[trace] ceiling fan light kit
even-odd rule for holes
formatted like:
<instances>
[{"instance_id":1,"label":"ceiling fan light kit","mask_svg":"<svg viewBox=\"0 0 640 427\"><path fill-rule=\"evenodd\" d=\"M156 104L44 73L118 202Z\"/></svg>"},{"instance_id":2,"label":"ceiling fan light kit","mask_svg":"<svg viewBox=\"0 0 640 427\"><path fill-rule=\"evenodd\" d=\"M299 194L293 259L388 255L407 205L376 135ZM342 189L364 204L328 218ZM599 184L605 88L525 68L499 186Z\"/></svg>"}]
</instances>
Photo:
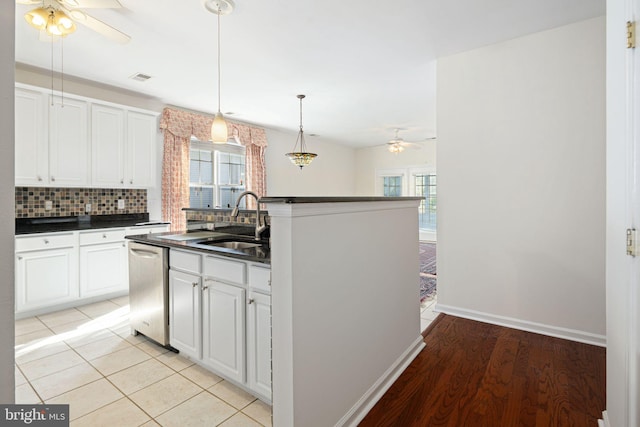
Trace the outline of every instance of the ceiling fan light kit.
<instances>
[{"instance_id":1,"label":"ceiling fan light kit","mask_svg":"<svg viewBox=\"0 0 640 427\"><path fill-rule=\"evenodd\" d=\"M50 35L64 37L76 31L76 26L72 19L62 10L56 10L51 7L46 8L40 7L30 11L25 14L25 20L33 27L38 30L44 30Z\"/></svg>"},{"instance_id":2,"label":"ceiling fan light kit","mask_svg":"<svg viewBox=\"0 0 640 427\"><path fill-rule=\"evenodd\" d=\"M300 106L300 119L299 132L292 152L285 154L290 160L293 164L297 166L302 170L303 167L309 165L317 155L317 154L306 151L306 146L304 138L304 134L302 120L302 101L305 97L305 95L301 94L296 96L299 100ZM300 145L300 151L295 151L299 143Z\"/></svg>"},{"instance_id":3,"label":"ceiling fan light kit","mask_svg":"<svg viewBox=\"0 0 640 427\"><path fill-rule=\"evenodd\" d=\"M218 110L214 117L214 118L211 128L211 139L214 144L226 144L228 140L228 127L220 108L221 102L221 82L220 37L220 16L229 14L233 11L234 3L230 0L205 0L204 5L205 9L216 15L218 24L217 29L217 63L218 79L217 83L218 87Z\"/></svg>"}]
</instances>

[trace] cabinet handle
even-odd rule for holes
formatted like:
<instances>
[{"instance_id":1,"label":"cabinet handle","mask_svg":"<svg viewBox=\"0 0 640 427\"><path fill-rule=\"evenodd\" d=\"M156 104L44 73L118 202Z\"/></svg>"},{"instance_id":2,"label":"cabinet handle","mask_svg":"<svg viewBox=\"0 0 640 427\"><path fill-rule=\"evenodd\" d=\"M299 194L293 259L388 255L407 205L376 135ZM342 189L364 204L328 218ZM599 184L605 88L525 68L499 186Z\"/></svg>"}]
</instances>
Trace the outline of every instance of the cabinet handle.
<instances>
[{"instance_id":1,"label":"cabinet handle","mask_svg":"<svg viewBox=\"0 0 640 427\"><path fill-rule=\"evenodd\" d=\"M55 177L53 176L51 176L51 181L55 181Z\"/></svg>"},{"instance_id":2,"label":"cabinet handle","mask_svg":"<svg viewBox=\"0 0 640 427\"><path fill-rule=\"evenodd\" d=\"M192 285L193 287L197 287L198 286L198 282L193 282Z\"/></svg>"},{"instance_id":3,"label":"cabinet handle","mask_svg":"<svg viewBox=\"0 0 640 427\"><path fill-rule=\"evenodd\" d=\"M130 184L133 184L133 179L131 179L130 182Z\"/></svg>"},{"instance_id":4,"label":"cabinet handle","mask_svg":"<svg viewBox=\"0 0 640 427\"><path fill-rule=\"evenodd\" d=\"M44 243L47 244L49 244L49 240L48 239L44 239Z\"/></svg>"},{"instance_id":5,"label":"cabinet handle","mask_svg":"<svg viewBox=\"0 0 640 427\"><path fill-rule=\"evenodd\" d=\"M103 233L102 237L105 238L107 238L107 235Z\"/></svg>"},{"instance_id":6,"label":"cabinet handle","mask_svg":"<svg viewBox=\"0 0 640 427\"><path fill-rule=\"evenodd\" d=\"M37 176L37 180L41 182L42 181L42 177L41 176Z\"/></svg>"},{"instance_id":7,"label":"cabinet handle","mask_svg":"<svg viewBox=\"0 0 640 427\"><path fill-rule=\"evenodd\" d=\"M21 260L24 258L21 256L16 257L19 259L17 260Z\"/></svg>"},{"instance_id":8,"label":"cabinet handle","mask_svg":"<svg viewBox=\"0 0 640 427\"><path fill-rule=\"evenodd\" d=\"M206 286L203 286L202 290L203 292L207 290L208 288L208 286L204 285Z\"/></svg>"},{"instance_id":9,"label":"cabinet handle","mask_svg":"<svg viewBox=\"0 0 640 427\"><path fill-rule=\"evenodd\" d=\"M122 243L122 247L126 247L126 243Z\"/></svg>"},{"instance_id":10,"label":"cabinet handle","mask_svg":"<svg viewBox=\"0 0 640 427\"><path fill-rule=\"evenodd\" d=\"M253 304L254 303L254 299L249 299L248 302L248 304Z\"/></svg>"}]
</instances>

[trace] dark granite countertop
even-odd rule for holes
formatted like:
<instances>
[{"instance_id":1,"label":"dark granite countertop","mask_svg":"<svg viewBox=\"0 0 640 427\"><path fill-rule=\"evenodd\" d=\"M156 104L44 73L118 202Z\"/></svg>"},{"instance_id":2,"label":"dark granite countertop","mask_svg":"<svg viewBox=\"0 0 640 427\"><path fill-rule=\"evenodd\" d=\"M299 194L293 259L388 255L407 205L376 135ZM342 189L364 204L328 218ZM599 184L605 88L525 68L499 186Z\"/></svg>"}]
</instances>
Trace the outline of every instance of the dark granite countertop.
<instances>
[{"instance_id":1,"label":"dark granite countertop","mask_svg":"<svg viewBox=\"0 0 640 427\"><path fill-rule=\"evenodd\" d=\"M141 243L162 247L188 250L213 255L235 258L246 261L256 262L266 264L270 264L270 253L269 240L254 241L254 227L236 227L218 228L211 232L204 230L194 230L178 232L174 231L170 232L135 235L126 236L126 239L132 240ZM207 245L207 243L221 242L230 240L247 242L252 243L259 243L261 246L242 249L236 249L224 248ZM179 236L185 234L204 233L211 233L212 237L203 237L190 240L181 240L167 239L166 236Z\"/></svg>"},{"instance_id":2,"label":"dark granite countertop","mask_svg":"<svg viewBox=\"0 0 640 427\"><path fill-rule=\"evenodd\" d=\"M385 202L409 200L422 200L425 198L418 196L396 197L372 196L276 196L274 197L266 196L261 198L260 199L260 203L283 203L287 204L308 203L332 203L355 202Z\"/></svg>"},{"instance_id":3,"label":"dark granite countertop","mask_svg":"<svg viewBox=\"0 0 640 427\"><path fill-rule=\"evenodd\" d=\"M106 228L128 227L158 224L168 224L161 221L149 222L149 213L142 213L140 214L124 214L84 216L51 217L29 218L16 218L15 223L15 234L18 235L38 233L43 233L86 230Z\"/></svg>"}]
</instances>

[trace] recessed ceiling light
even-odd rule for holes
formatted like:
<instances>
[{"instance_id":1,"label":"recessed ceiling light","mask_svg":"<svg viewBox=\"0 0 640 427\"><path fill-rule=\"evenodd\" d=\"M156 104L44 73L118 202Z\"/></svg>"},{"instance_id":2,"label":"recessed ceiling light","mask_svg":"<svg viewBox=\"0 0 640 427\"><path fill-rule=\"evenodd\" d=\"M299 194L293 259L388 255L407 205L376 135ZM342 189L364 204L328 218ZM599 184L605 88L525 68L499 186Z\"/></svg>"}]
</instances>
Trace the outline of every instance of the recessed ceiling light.
<instances>
[{"instance_id":1,"label":"recessed ceiling light","mask_svg":"<svg viewBox=\"0 0 640 427\"><path fill-rule=\"evenodd\" d=\"M130 77L130 78L137 81L141 81L143 82L148 80L152 77L148 75L143 73L137 73L131 76Z\"/></svg>"}]
</instances>

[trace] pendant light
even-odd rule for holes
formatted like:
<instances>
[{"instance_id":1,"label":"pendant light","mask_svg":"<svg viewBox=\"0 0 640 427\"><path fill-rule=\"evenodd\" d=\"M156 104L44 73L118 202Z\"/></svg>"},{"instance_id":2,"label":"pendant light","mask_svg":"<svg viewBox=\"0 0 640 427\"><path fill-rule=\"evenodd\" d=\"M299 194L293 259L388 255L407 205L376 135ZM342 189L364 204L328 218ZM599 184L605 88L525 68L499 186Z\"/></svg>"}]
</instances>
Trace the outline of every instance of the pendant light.
<instances>
[{"instance_id":1,"label":"pendant light","mask_svg":"<svg viewBox=\"0 0 640 427\"><path fill-rule=\"evenodd\" d=\"M299 132L292 152L285 154L291 161L294 165L299 166L301 170L304 166L308 166L318 154L307 152L306 150L306 146L304 138L303 126L302 121L302 101L305 97L304 93L296 96L298 97L300 104L300 119ZM296 151L297 146L298 148L298 143L300 143L300 151Z\"/></svg>"},{"instance_id":2,"label":"pendant light","mask_svg":"<svg viewBox=\"0 0 640 427\"><path fill-rule=\"evenodd\" d=\"M226 144L228 139L228 130L226 122L220 108L221 102L220 87L221 89L221 72L220 49L220 16L229 14L233 11L234 3L230 0L206 0L204 3L205 8L210 12L217 15L218 28L217 49L218 90L218 110L214 117L214 118L211 128L211 136L213 144Z\"/></svg>"}]
</instances>

